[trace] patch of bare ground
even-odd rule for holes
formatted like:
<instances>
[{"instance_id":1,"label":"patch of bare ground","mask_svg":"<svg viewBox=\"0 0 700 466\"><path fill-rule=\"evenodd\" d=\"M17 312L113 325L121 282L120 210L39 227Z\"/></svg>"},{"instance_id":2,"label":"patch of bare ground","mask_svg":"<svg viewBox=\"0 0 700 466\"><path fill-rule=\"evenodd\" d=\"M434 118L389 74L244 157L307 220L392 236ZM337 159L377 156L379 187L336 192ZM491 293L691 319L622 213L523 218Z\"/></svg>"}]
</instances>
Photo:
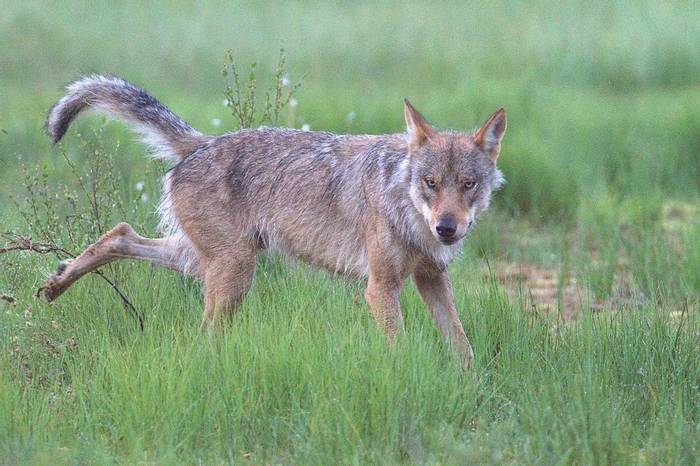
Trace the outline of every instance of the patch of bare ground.
<instances>
[{"instance_id":1,"label":"patch of bare ground","mask_svg":"<svg viewBox=\"0 0 700 466\"><path fill-rule=\"evenodd\" d=\"M536 314L551 314L559 312L566 323L575 320L587 311L594 312L624 308L634 309L649 304L649 298L633 285L633 277L626 270L625 257L619 257L613 290L607 297L595 297L573 271L563 272L561 268L548 266L531 262L511 262L501 261L484 268L483 276L488 279L492 274L503 286L512 300L523 300ZM700 215L700 207L692 203L672 200L666 202L661 206L660 219L664 239L677 254L687 254L687 246L684 234L692 228ZM589 252L592 261L598 260L598 251L594 248ZM684 311L676 309L668 314L673 318L680 316ZM528 245L521 239L521 246ZM509 230L508 226L504 226L505 231Z\"/></svg>"},{"instance_id":2,"label":"patch of bare ground","mask_svg":"<svg viewBox=\"0 0 700 466\"><path fill-rule=\"evenodd\" d=\"M511 299L518 300L523 299L535 313L543 313L557 312L561 307L562 315L567 321L572 319L579 314L587 292L570 272L563 277L559 269L548 269L543 266L525 262L521 263L498 262L484 272L484 277L488 278L491 272L504 287Z\"/></svg>"},{"instance_id":3,"label":"patch of bare ground","mask_svg":"<svg viewBox=\"0 0 700 466\"><path fill-rule=\"evenodd\" d=\"M550 314L560 312L561 317L567 322L578 319L586 311L595 312L605 310L618 309L622 307L633 308L643 306L648 302L648 298L640 291L635 291L631 285L631 277L619 274L617 286L611 295L603 299L596 299L576 276L573 272L563 274L561 270L527 262L520 263L498 262L491 269L496 279L503 285L511 299L518 300L523 299L535 313ZM485 278L491 274L487 269L483 271Z\"/></svg>"}]
</instances>

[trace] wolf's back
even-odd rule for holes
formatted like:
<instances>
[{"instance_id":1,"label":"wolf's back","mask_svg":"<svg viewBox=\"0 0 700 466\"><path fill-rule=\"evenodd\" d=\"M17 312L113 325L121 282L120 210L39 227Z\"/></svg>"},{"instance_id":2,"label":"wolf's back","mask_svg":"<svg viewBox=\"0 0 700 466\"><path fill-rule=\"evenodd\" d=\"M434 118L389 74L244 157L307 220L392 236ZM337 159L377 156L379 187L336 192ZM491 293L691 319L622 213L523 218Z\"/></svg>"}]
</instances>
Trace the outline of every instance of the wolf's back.
<instances>
[{"instance_id":1,"label":"wolf's back","mask_svg":"<svg viewBox=\"0 0 700 466\"><path fill-rule=\"evenodd\" d=\"M57 143L64 135L73 120L84 110L95 110L118 118L132 124L138 132L142 134L146 143L154 149L154 156L168 158L178 161L187 157L205 137L144 90L121 78L92 75L75 81L67 86L67 94L52 107L47 116L46 129L53 143Z\"/></svg>"}]
</instances>

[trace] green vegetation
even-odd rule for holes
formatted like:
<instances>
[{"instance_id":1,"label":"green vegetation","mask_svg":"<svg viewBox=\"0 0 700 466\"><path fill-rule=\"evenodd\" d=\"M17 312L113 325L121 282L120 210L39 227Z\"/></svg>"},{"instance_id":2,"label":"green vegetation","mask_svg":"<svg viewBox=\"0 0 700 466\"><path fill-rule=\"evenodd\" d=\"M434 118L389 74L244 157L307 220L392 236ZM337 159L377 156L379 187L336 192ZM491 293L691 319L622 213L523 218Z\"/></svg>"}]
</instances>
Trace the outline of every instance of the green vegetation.
<instances>
[{"instance_id":1,"label":"green vegetation","mask_svg":"<svg viewBox=\"0 0 700 466\"><path fill-rule=\"evenodd\" d=\"M63 94L60 87L83 72L115 73L143 86L202 132L219 133L238 126L224 100L223 55L230 48L245 83L249 64L256 61L260 108L265 109L264 88L274 82L280 45L286 48L290 82L304 81L280 122L339 132L403 132L402 98L407 96L436 126L474 128L500 106L507 108L509 125L499 163L509 181L452 269L459 310L478 357L473 372L461 375L411 284L401 296L407 325L394 350L388 350L362 299L362 285L271 256L260 260L254 288L235 323L214 339L199 333L202 299L198 283L139 263L121 263L104 270L145 318L143 331L112 288L97 276L86 277L50 306L33 294L58 263L55 256L14 251L0 256L0 464L266 463L523 463L700 464L700 104L700 11L693 2L489 2L287 3L283 4L94 2L29 3L9 1L0 19L0 232L58 238L68 250L79 249L118 221L127 220L144 234L154 235L162 166L143 157L145 149L121 125L90 116L75 123L59 149L52 149L41 130L46 110Z\"/></svg>"}]
</instances>

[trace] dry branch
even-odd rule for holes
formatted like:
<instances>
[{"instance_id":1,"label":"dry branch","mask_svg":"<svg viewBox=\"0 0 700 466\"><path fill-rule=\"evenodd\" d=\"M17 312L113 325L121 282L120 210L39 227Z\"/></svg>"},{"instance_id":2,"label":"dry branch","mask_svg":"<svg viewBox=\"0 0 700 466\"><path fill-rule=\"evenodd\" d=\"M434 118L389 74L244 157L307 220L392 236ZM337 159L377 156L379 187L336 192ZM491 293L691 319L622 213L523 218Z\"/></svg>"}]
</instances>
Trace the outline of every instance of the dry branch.
<instances>
[{"instance_id":1,"label":"dry branch","mask_svg":"<svg viewBox=\"0 0 700 466\"><path fill-rule=\"evenodd\" d=\"M39 242L35 242L29 237L11 233L0 234L7 242L6 246L0 247L0 254L16 251L25 251L34 252L42 254L53 253L60 259L73 258L77 257L77 255L53 243ZM108 277L100 270L96 270L91 272L97 275L110 285L110 286L118 295L129 312L137 318L141 330L143 330L143 316L130 301L124 292ZM39 297L46 287L42 286L36 291L35 296Z\"/></svg>"}]
</instances>

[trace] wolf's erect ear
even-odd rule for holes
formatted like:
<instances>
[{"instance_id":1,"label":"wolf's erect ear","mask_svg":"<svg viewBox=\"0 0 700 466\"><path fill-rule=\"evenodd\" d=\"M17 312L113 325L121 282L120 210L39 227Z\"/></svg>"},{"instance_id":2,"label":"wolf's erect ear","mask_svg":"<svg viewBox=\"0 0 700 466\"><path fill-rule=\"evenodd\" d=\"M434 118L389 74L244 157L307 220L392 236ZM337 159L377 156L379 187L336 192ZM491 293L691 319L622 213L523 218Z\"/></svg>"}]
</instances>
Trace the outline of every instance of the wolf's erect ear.
<instances>
[{"instance_id":1,"label":"wolf's erect ear","mask_svg":"<svg viewBox=\"0 0 700 466\"><path fill-rule=\"evenodd\" d=\"M495 162L500 152L500 144L506 129L506 115L505 111L502 107L494 113L482 126L474 135L474 140L475 144L482 148L492 159Z\"/></svg>"},{"instance_id":2,"label":"wolf's erect ear","mask_svg":"<svg viewBox=\"0 0 700 466\"><path fill-rule=\"evenodd\" d=\"M407 99L404 99L404 103L405 117L409 139L409 145L415 147L419 147L433 135L434 129L427 121L412 105Z\"/></svg>"}]
</instances>

